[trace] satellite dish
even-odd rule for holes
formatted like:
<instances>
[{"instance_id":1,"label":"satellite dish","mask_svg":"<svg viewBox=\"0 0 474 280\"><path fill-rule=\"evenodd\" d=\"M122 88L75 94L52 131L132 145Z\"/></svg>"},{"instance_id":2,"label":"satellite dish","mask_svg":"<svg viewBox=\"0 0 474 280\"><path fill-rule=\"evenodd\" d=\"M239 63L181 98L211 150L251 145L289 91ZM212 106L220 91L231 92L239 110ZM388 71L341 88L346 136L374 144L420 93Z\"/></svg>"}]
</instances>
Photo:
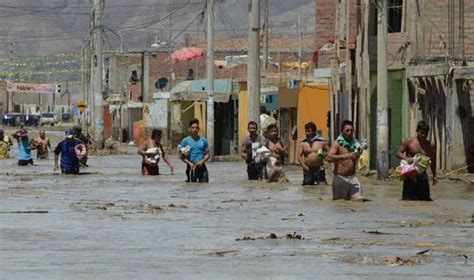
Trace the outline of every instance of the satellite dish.
<instances>
[{"instance_id":1,"label":"satellite dish","mask_svg":"<svg viewBox=\"0 0 474 280\"><path fill-rule=\"evenodd\" d=\"M164 88L168 85L168 79L164 77L161 77L163 78L159 78L155 83L155 87L160 90Z\"/></svg>"}]
</instances>

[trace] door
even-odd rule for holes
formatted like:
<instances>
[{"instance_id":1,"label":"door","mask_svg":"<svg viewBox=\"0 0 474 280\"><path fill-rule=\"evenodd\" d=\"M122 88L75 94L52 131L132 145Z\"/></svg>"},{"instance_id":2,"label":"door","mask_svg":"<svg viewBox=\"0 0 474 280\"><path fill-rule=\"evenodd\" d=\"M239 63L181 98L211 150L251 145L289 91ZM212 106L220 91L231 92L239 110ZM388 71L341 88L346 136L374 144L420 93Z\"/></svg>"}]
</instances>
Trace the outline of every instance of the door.
<instances>
[{"instance_id":1,"label":"door","mask_svg":"<svg viewBox=\"0 0 474 280\"><path fill-rule=\"evenodd\" d=\"M402 112L403 104L403 100L402 79L394 79L390 81L390 89L389 93L390 99L390 113L389 117L390 125L389 135L390 143L390 167L394 168L399 165L399 160L396 156L397 151L402 142L402 132L403 126L402 121L403 117Z\"/></svg>"},{"instance_id":2,"label":"door","mask_svg":"<svg viewBox=\"0 0 474 280\"><path fill-rule=\"evenodd\" d=\"M468 150L467 158L466 159L468 167L468 172L470 173L474 173L474 117L469 117L468 120L468 127L469 125L468 135L469 139Z\"/></svg>"}]
</instances>

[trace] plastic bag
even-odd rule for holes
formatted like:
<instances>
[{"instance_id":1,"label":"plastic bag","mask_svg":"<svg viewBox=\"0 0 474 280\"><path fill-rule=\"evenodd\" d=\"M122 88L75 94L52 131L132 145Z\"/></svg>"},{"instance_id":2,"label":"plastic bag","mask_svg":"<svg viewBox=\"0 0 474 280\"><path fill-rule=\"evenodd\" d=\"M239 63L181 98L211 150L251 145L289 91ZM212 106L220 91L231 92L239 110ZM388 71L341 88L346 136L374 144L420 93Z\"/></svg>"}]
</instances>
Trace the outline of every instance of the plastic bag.
<instances>
[{"instance_id":1,"label":"plastic bag","mask_svg":"<svg viewBox=\"0 0 474 280\"><path fill-rule=\"evenodd\" d=\"M84 159L87 155L87 150L85 145L83 144L77 144L74 149L77 157L80 160Z\"/></svg>"},{"instance_id":2,"label":"plastic bag","mask_svg":"<svg viewBox=\"0 0 474 280\"><path fill-rule=\"evenodd\" d=\"M191 148L188 146L183 147L180 145L179 144L177 148L178 152L179 152L185 156L187 157L189 155Z\"/></svg>"},{"instance_id":3,"label":"plastic bag","mask_svg":"<svg viewBox=\"0 0 474 280\"><path fill-rule=\"evenodd\" d=\"M154 148L150 148L146 150L144 159L147 164L157 164L159 160L161 157L161 151L159 148L155 147Z\"/></svg>"},{"instance_id":4,"label":"plastic bag","mask_svg":"<svg viewBox=\"0 0 474 280\"><path fill-rule=\"evenodd\" d=\"M431 164L431 159L425 155L417 154L414 158L414 164L416 167L419 174L426 172L426 171Z\"/></svg>"},{"instance_id":5,"label":"plastic bag","mask_svg":"<svg viewBox=\"0 0 474 280\"><path fill-rule=\"evenodd\" d=\"M256 150L258 156L264 160L264 161L268 161L269 157L270 159L271 152L267 147L263 146Z\"/></svg>"}]
</instances>

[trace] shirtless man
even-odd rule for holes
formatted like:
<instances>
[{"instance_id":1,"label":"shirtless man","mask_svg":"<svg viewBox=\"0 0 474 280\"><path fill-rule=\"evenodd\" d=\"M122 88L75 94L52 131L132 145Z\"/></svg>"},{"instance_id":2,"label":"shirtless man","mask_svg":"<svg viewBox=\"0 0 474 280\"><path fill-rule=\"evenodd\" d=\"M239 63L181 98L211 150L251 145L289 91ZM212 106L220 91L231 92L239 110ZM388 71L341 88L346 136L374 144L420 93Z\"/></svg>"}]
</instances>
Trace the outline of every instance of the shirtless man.
<instances>
[{"instance_id":1,"label":"shirtless man","mask_svg":"<svg viewBox=\"0 0 474 280\"><path fill-rule=\"evenodd\" d=\"M51 144L49 139L45 137L45 132L44 130L40 130L39 133L39 137L38 137L34 140L34 144L37 149L37 159L48 159L49 155L48 153L50 148L51 148Z\"/></svg>"},{"instance_id":2,"label":"shirtless man","mask_svg":"<svg viewBox=\"0 0 474 280\"><path fill-rule=\"evenodd\" d=\"M260 161L260 157L257 154L257 149L261 148L264 144L264 138L258 134L258 124L254 121L249 121L248 126L249 136L243 140L240 149L240 154L243 159L245 159L247 166L247 172L249 180L262 180L264 177L264 163Z\"/></svg>"},{"instance_id":3,"label":"shirtless man","mask_svg":"<svg viewBox=\"0 0 474 280\"><path fill-rule=\"evenodd\" d=\"M138 153L143 156L142 165L142 175L146 176L149 175L159 175L159 169L158 165L159 161L159 158L157 159L153 158L159 153L161 158L164 160L169 167L172 174L174 172L174 168L171 163L161 144L162 131L158 129L153 129L151 135L150 139L146 140L143 145L139 148ZM148 150L154 148L158 153L149 154ZM151 156L151 161L146 159Z\"/></svg>"},{"instance_id":4,"label":"shirtless man","mask_svg":"<svg viewBox=\"0 0 474 280\"><path fill-rule=\"evenodd\" d=\"M304 174L303 185L313 185L316 183L318 184L322 182L326 183L325 172L323 164L324 162L324 153L328 150L327 146L327 142L321 135L317 133L317 126L312 122L308 122L310 123L305 124L305 128L306 138L300 143L298 153L298 160L300 164L303 169Z\"/></svg>"},{"instance_id":5,"label":"shirtless man","mask_svg":"<svg viewBox=\"0 0 474 280\"><path fill-rule=\"evenodd\" d=\"M363 201L363 197L362 188L358 179L355 174L357 161L358 161L360 154L358 147L358 142L354 137L354 130L353 123L348 120L344 120L341 125L341 130L342 132L332 144L328 153L327 154L327 159L334 164L332 185L333 195L333 200L343 199L361 202Z\"/></svg>"},{"instance_id":6,"label":"shirtless man","mask_svg":"<svg viewBox=\"0 0 474 280\"><path fill-rule=\"evenodd\" d=\"M397 157L406 161L410 164L412 164L416 155L419 154L429 157L431 160L431 170L433 177L433 185L437 184L436 161L436 155L434 146L427 138L429 130L429 125L424 121L419 121L416 130L417 135L415 137L411 137L405 140L400 146L397 152ZM430 197L430 191L428 177L426 171L421 174L417 174L416 176L409 177L404 179L403 184L402 200L414 200L433 201Z\"/></svg>"},{"instance_id":7,"label":"shirtless man","mask_svg":"<svg viewBox=\"0 0 474 280\"><path fill-rule=\"evenodd\" d=\"M272 152L267 162L266 167L267 176L268 182L288 182L288 180L285 176L283 169L283 164L284 158L287 154L286 149L278 136L278 129L276 124L270 124L267 129L269 138L266 142L266 147Z\"/></svg>"}]
</instances>

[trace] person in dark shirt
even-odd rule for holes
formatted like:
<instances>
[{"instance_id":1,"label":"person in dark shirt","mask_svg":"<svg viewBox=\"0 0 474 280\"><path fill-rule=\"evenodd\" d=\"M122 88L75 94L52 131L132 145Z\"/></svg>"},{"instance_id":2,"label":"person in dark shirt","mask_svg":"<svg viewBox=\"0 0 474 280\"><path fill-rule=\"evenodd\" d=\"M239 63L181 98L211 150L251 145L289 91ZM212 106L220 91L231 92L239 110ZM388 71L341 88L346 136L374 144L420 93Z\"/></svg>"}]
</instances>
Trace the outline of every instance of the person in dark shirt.
<instances>
[{"instance_id":1,"label":"person in dark shirt","mask_svg":"<svg viewBox=\"0 0 474 280\"><path fill-rule=\"evenodd\" d=\"M54 171L58 170L59 167L58 162L60 153L61 155L61 172L64 174L78 174L80 167L79 161L78 154L85 154L86 147L78 140L74 138L74 134L72 129L67 129L65 133L65 139L60 142L57 146L54 151Z\"/></svg>"},{"instance_id":2,"label":"person in dark shirt","mask_svg":"<svg viewBox=\"0 0 474 280\"><path fill-rule=\"evenodd\" d=\"M264 179L264 169L265 165L261 160L258 154L258 149L265 146L265 140L262 136L258 135L258 124L254 121L250 121L248 124L249 137L245 138L241 145L240 150L240 154L243 159L245 159L247 166L247 172L249 180L260 180Z\"/></svg>"}]
</instances>

